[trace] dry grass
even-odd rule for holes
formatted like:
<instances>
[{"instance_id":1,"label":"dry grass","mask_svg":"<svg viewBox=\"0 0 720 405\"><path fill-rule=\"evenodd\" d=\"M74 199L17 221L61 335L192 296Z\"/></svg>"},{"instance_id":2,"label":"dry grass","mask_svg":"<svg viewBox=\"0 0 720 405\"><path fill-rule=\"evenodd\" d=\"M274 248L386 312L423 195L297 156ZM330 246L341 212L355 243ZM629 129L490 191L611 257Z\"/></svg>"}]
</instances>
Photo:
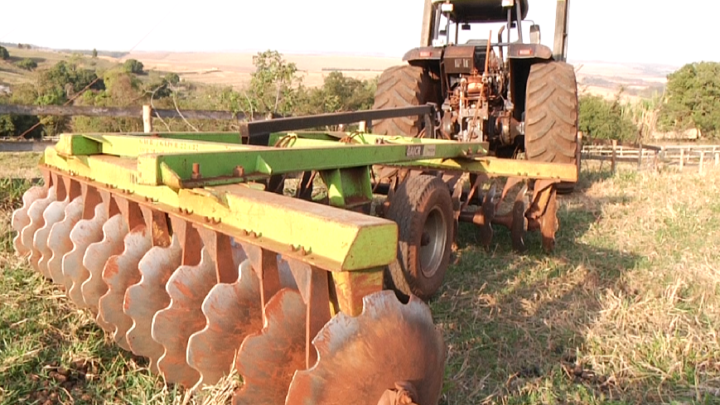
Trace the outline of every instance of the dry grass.
<instances>
[{"instance_id":1,"label":"dry grass","mask_svg":"<svg viewBox=\"0 0 720 405\"><path fill-rule=\"evenodd\" d=\"M540 252L538 236L530 236L531 251L520 257L509 250L509 234L500 229L491 252L474 247L475 235L473 227L462 226L460 238L460 263L449 270L444 288L431 305L436 323L443 331L449 350L442 404L555 404L720 403L720 344L717 333L720 317L720 170L711 170L703 176L692 173L648 173L621 169L616 175L594 169L584 171L579 193L563 199L559 215L561 225L556 253L549 256ZM160 378L149 374L146 361L119 350L84 311L75 310L61 291L32 272L11 253L8 204L17 205L20 193L29 183L3 185L2 240L0 292L0 404L56 398L56 403L104 403L203 404L226 403L238 384L236 376L199 396L188 397L181 391L166 387Z\"/></svg>"},{"instance_id":2,"label":"dry grass","mask_svg":"<svg viewBox=\"0 0 720 405\"><path fill-rule=\"evenodd\" d=\"M470 245L463 247L461 264L450 272L444 291L433 305L435 316L450 343L450 357L446 373L446 403L604 403L611 400L620 403L720 402L720 342L716 331L720 325L720 214L720 171L714 170L706 175L669 173L656 174L621 171L614 177L605 172L584 172L584 193L564 199L559 215L561 224L557 253L548 257L537 251L519 258L508 252L507 240L500 239L490 255ZM465 229L467 242L472 240L471 229Z\"/></svg>"},{"instance_id":3,"label":"dry grass","mask_svg":"<svg viewBox=\"0 0 720 405\"><path fill-rule=\"evenodd\" d=\"M0 179L29 179L41 177L41 172L38 170L37 165L43 153L26 152L10 153L5 153L0 154Z\"/></svg>"}]
</instances>

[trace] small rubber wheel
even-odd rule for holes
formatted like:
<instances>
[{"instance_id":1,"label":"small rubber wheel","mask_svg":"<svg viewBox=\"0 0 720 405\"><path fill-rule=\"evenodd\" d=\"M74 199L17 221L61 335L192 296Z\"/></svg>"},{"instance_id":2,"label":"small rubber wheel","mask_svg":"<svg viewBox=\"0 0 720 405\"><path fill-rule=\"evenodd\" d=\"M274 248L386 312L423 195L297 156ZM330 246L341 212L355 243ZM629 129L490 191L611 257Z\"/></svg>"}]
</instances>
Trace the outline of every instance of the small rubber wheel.
<instances>
[{"instance_id":1,"label":"small rubber wheel","mask_svg":"<svg viewBox=\"0 0 720 405\"><path fill-rule=\"evenodd\" d=\"M399 227L397 261L388 266L385 277L386 286L394 290L400 299L406 299L412 294L427 302L441 287L450 260L454 231L453 205L449 189L443 180L435 176L418 175L411 177L398 187L390 203L386 218L395 221Z\"/></svg>"}]
</instances>

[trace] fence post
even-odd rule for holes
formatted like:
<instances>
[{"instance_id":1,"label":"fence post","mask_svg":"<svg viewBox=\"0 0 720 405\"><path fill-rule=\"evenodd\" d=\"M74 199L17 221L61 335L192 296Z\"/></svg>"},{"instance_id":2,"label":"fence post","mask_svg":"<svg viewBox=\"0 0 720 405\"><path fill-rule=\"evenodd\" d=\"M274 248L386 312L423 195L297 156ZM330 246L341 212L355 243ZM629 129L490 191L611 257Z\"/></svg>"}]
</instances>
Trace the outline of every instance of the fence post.
<instances>
[{"instance_id":1,"label":"fence post","mask_svg":"<svg viewBox=\"0 0 720 405\"><path fill-rule=\"evenodd\" d=\"M705 152L704 150L699 152L700 154L699 169L699 173L701 176L704 172L703 169Z\"/></svg>"},{"instance_id":2,"label":"fence post","mask_svg":"<svg viewBox=\"0 0 720 405\"><path fill-rule=\"evenodd\" d=\"M365 128L367 133L372 133L373 127L373 121L371 120L367 120L369 121L365 121Z\"/></svg>"},{"instance_id":3,"label":"fence post","mask_svg":"<svg viewBox=\"0 0 720 405\"><path fill-rule=\"evenodd\" d=\"M362 133L366 132L366 123L365 121L361 121L360 123L359 121L359 126L358 131Z\"/></svg>"},{"instance_id":4,"label":"fence post","mask_svg":"<svg viewBox=\"0 0 720 405\"><path fill-rule=\"evenodd\" d=\"M583 170L582 169L582 158L581 160L582 155L582 151L583 145L582 147L583 134L580 130L578 133L578 137L576 155L576 162L578 162L579 171Z\"/></svg>"},{"instance_id":5,"label":"fence post","mask_svg":"<svg viewBox=\"0 0 720 405\"><path fill-rule=\"evenodd\" d=\"M682 172L684 165L684 148L681 148L680 151L680 157L679 168L681 172Z\"/></svg>"},{"instance_id":6,"label":"fence post","mask_svg":"<svg viewBox=\"0 0 720 405\"><path fill-rule=\"evenodd\" d=\"M616 169L617 148L617 140L612 140L612 148L611 167L611 172L615 173Z\"/></svg>"},{"instance_id":7,"label":"fence post","mask_svg":"<svg viewBox=\"0 0 720 405\"><path fill-rule=\"evenodd\" d=\"M152 126L152 107L149 105L143 105L143 121L144 131L145 133L149 133L153 131Z\"/></svg>"},{"instance_id":8,"label":"fence post","mask_svg":"<svg viewBox=\"0 0 720 405\"><path fill-rule=\"evenodd\" d=\"M638 170L641 170L642 166L643 156L643 147L642 143L639 144L638 159Z\"/></svg>"},{"instance_id":9,"label":"fence post","mask_svg":"<svg viewBox=\"0 0 720 405\"><path fill-rule=\"evenodd\" d=\"M657 149L652 152L654 152L653 159L653 171L657 172L658 170L658 156L660 152Z\"/></svg>"}]
</instances>

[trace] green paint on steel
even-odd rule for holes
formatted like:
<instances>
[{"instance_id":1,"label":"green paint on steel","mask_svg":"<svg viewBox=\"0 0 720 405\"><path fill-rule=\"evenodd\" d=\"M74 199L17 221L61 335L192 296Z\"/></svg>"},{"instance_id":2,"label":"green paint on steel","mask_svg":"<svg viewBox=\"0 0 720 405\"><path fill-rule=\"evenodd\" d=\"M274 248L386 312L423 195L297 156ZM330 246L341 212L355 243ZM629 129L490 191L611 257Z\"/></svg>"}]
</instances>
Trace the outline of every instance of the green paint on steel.
<instances>
[{"instance_id":1,"label":"green paint on steel","mask_svg":"<svg viewBox=\"0 0 720 405\"><path fill-rule=\"evenodd\" d=\"M193 176L193 164L198 165L201 178L235 178L234 174L239 167L248 175L262 174L271 175L316 170L326 170L414 161L433 158L452 158L462 156L469 152L476 153L483 147L476 144L469 144L456 142L445 144L413 144L344 145L322 148L295 148L287 149L273 148L197 153L152 154L138 156L138 167L143 166L140 178L144 182L153 182L161 178L160 171L164 164L182 180L191 180Z\"/></svg>"},{"instance_id":2,"label":"green paint on steel","mask_svg":"<svg viewBox=\"0 0 720 405\"><path fill-rule=\"evenodd\" d=\"M362 167L338 170L329 170L321 172L322 177L328 189L328 194L329 204L337 207L348 208L353 208L358 205L362 205L371 202L373 197L369 166Z\"/></svg>"}]
</instances>

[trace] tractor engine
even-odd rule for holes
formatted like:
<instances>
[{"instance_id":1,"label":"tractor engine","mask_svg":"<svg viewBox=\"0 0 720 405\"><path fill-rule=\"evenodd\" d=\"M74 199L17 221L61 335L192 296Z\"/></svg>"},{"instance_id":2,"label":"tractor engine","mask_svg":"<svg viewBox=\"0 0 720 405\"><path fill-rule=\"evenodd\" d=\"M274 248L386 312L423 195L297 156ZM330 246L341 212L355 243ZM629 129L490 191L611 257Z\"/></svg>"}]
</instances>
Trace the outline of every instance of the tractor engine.
<instances>
[{"instance_id":1,"label":"tractor engine","mask_svg":"<svg viewBox=\"0 0 720 405\"><path fill-rule=\"evenodd\" d=\"M444 93L448 95L442 106L442 120L441 131L446 138L455 139L466 142L470 141L487 142L500 146L511 145L516 136L522 134L521 124L512 118L513 105L509 95L509 76L501 61L492 48L487 45L487 41L473 41L478 43L471 46L457 46L447 48L443 60L443 79Z\"/></svg>"}]
</instances>

